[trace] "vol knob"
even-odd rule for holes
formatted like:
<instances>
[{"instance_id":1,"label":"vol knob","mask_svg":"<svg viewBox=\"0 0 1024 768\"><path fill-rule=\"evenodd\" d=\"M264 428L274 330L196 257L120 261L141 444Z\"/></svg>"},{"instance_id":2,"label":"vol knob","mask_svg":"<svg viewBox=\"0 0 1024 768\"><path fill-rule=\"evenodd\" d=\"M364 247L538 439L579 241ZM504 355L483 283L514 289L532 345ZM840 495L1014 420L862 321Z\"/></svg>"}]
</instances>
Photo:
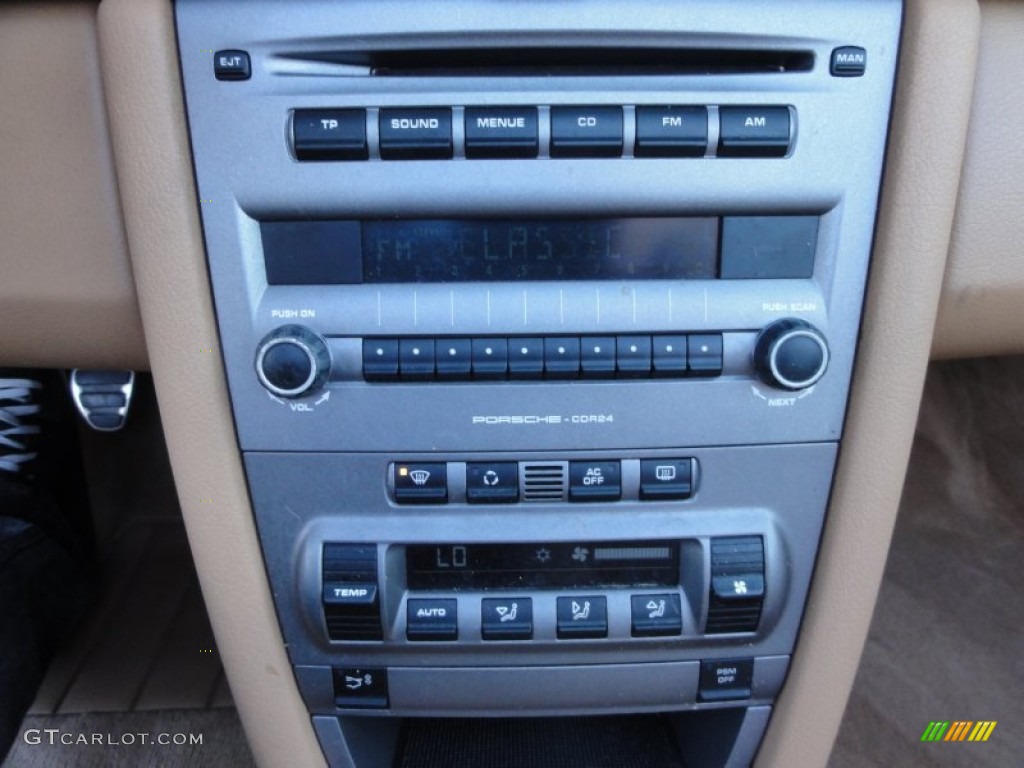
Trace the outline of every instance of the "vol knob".
<instances>
[{"instance_id":1,"label":"vol knob","mask_svg":"<svg viewBox=\"0 0 1024 768\"><path fill-rule=\"evenodd\" d=\"M805 389L815 384L824 375L829 362L829 349L823 334L808 322L793 318L787 318L775 322L763 329L755 342L754 355L754 368L759 378L769 385L789 390Z\"/></svg>"},{"instance_id":2,"label":"vol knob","mask_svg":"<svg viewBox=\"0 0 1024 768\"><path fill-rule=\"evenodd\" d=\"M272 393L281 397L296 398L312 394L321 388L326 381L330 365L330 354L326 342L318 334L303 326L289 325L280 327L265 337L259 345L255 361L256 373L262 385Z\"/></svg>"}]
</instances>

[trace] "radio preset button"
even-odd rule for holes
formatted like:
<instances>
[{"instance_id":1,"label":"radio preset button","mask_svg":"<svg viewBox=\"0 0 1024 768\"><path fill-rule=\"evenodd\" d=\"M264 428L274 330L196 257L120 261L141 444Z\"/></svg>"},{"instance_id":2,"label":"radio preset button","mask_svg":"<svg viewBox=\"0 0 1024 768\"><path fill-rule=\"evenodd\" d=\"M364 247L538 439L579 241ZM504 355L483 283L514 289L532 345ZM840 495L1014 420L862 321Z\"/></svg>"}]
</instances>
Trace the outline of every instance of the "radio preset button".
<instances>
[{"instance_id":1,"label":"radio preset button","mask_svg":"<svg viewBox=\"0 0 1024 768\"><path fill-rule=\"evenodd\" d=\"M435 344L436 366L437 377L441 379L469 379L472 368L472 348L470 339L437 339Z\"/></svg>"},{"instance_id":2,"label":"radio preset button","mask_svg":"<svg viewBox=\"0 0 1024 768\"><path fill-rule=\"evenodd\" d=\"M552 107L551 112L551 157L621 157L623 145L623 109L618 106L592 106L590 107Z\"/></svg>"},{"instance_id":3,"label":"radio preset button","mask_svg":"<svg viewBox=\"0 0 1024 768\"><path fill-rule=\"evenodd\" d=\"M576 502L607 501L614 501L621 498L621 463L617 461L571 461L569 465L569 499Z\"/></svg>"},{"instance_id":4,"label":"radio preset button","mask_svg":"<svg viewBox=\"0 0 1024 768\"><path fill-rule=\"evenodd\" d=\"M641 461L640 496L641 500L677 500L691 498L693 490L692 477L692 458L683 459L654 459Z\"/></svg>"},{"instance_id":5,"label":"radio preset button","mask_svg":"<svg viewBox=\"0 0 1024 768\"><path fill-rule=\"evenodd\" d=\"M453 641L458 639L457 599L408 599L407 604L407 621L406 636L409 641Z\"/></svg>"},{"instance_id":6,"label":"radio preset button","mask_svg":"<svg viewBox=\"0 0 1024 768\"><path fill-rule=\"evenodd\" d=\"M652 355L653 371L655 376L685 376L687 368L687 339L685 335L661 335L652 337Z\"/></svg>"},{"instance_id":7,"label":"radio preset button","mask_svg":"<svg viewBox=\"0 0 1024 768\"><path fill-rule=\"evenodd\" d=\"M678 594L631 595L631 620L632 636L637 637L672 636L680 635L682 631L681 600Z\"/></svg>"},{"instance_id":8,"label":"radio preset button","mask_svg":"<svg viewBox=\"0 0 1024 768\"><path fill-rule=\"evenodd\" d=\"M536 107L523 108L465 108L465 148L467 158L532 158L538 155L538 120Z\"/></svg>"},{"instance_id":9,"label":"radio preset button","mask_svg":"<svg viewBox=\"0 0 1024 768\"><path fill-rule=\"evenodd\" d=\"M688 368L690 375L710 377L721 375L723 365L723 340L721 334L693 334L688 337Z\"/></svg>"},{"instance_id":10,"label":"radio preset button","mask_svg":"<svg viewBox=\"0 0 1024 768\"><path fill-rule=\"evenodd\" d=\"M544 340L540 338L510 338L508 342L508 351L509 373L512 378L541 378L544 370Z\"/></svg>"},{"instance_id":11,"label":"radio preset button","mask_svg":"<svg viewBox=\"0 0 1024 768\"><path fill-rule=\"evenodd\" d=\"M394 468L394 496L396 501L403 503L445 503L447 499L447 465L443 463L421 463L395 463Z\"/></svg>"},{"instance_id":12,"label":"radio preset button","mask_svg":"<svg viewBox=\"0 0 1024 768\"><path fill-rule=\"evenodd\" d=\"M366 130L366 115L364 109L296 109L293 116L293 145L296 157L301 161L316 160L364 160L368 158L368 148Z\"/></svg>"},{"instance_id":13,"label":"radio preset button","mask_svg":"<svg viewBox=\"0 0 1024 768\"><path fill-rule=\"evenodd\" d=\"M719 108L720 122L720 134L718 154L723 157L782 157L790 150L790 110L784 106L755 106L725 107Z\"/></svg>"},{"instance_id":14,"label":"radio preset button","mask_svg":"<svg viewBox=\"0 0 1024 768\"><path fill-rule=\"evenodd\" d=\"M380 152L382 159L450 159L453 155L452 124L451 110L447 108L424 108L420 109L381 109L379 116L379 130Z\"/></svg>"},{"instance_id":15,"label":"radio preset button","mask_svg":"<svg viewBox=\"0 0 1024 768\"><path fill-rule=\"evenodd\" d=\"M699 157L705 155L708 139L708 127L707 108L702 106L677 106L655 107L644 106L636 108L637 131L635 149L636 157Z\"/></svg>"},{"instance_id":16,"label":"radio preset button","mask_svg":"<svg viewBox=\"0 0 1024 768\"><path fill-rule=\"evenodd\" d=\"M603 376L613 376L615 372L615 359L616 339L612 337L586 337L581 340L581 368L584 376L598 377Z\"/></svg>"},{"instance_id":17,"label":"radio preset button","mask_svg":"<svg viewBox=\"0 0 1024 768\"><path fill-rule=\"evenodd\" d=\"M472 370L474 378L505 378L508 368L508 341L503 338L472 339Z\"/></svg>"},{"instance_id":18,"label":"radio preset button","mask_svg":"<svg viewBox=\"0 0 1024 768\"><path fill-rule=\"evenodd\" d=\"M397 339L365 339L363 343L363 370L364 378L368 380L387 380L397 378L399 369L399 343Z\"/></svg>"},{"instance_id":19,"label":"radio preset button","mask_svg":"<svg viewBox=\"0 0 1024 768\"><path fill-rule=\"evenodd\" d=\"M418 339L401 339L399 343L399 371L402 379L411 380L423 380L433 378L435 370L435 341L431 339L416 338Z\"/></svg>"},{"instance_id":20,"label":"radio preset button","mask_svg":"<svg viewBox=\"0 0 1024 768\"><path fill-rule=\"evenodd\" d=\"M532 599L528 597L519 597L515 598L484 598L481 604L481 635L483 640L530 640L533 634L532 613Z\"/></svg>"},{"instance_id":21,"label":"radio preset button","mask_svg":"<svg viewBox=\"0 0 1024 768\"><path fill-rule=\"evenodd\" d=\"M651 336L619 336L617 340L616 365L619 377L638 377L649 376L651 369Z\"/></svg>"},{"instance_id":22,"label":"radio preset button","mask_svg":"<svg viewBox=\"0 0 1024 768\"><path fill-rule=\"evenodd\" d=\"M578 375L580 367L580 341L578 337L554 337L544 339L544 364L545 372L548 378L574 378Z\"/></svg>"},{"instance_id":23,"label":"radio preset button","mask_svg":"<svg viewBox=\"0 0 1024 768\"><path fill-rule=\"evenodd\" d=\"M608 635L607 599L603 596L576 596L572 597L558 597L556 602L557 634L558 639L573 639L604 638Z\"/></svg>"},{"instance_id":24,"label":"radio preset button","mask_svg":"<svg viewBox=\"0 0 1024 768\"><path fill-rule=\"evenodd\" d=\"M466 469L466 484L467 502L472 503L509 503L519 501L518 478L518 464L514 462L490 462L488 463L468 463Z\"/></svg>"}]
</instances>

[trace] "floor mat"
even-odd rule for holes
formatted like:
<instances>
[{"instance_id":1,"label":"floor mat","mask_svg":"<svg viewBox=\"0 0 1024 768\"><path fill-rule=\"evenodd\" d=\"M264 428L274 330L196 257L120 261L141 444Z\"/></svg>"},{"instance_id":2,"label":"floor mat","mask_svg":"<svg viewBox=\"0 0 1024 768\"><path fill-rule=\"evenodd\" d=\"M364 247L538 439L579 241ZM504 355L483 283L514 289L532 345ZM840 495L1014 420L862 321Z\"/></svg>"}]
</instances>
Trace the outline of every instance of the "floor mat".
<instances>
[{"instance_id":1,"label":"floor mat","mask_svg":"<svg viewBox=\"0 0 1024 768\"><path fill-rule=\"evenodd\" d=\"M883 583L864 654L830 764L834 768L875 765L963 767L1020 765L1024 749L1024 699L1019 688L1024 680L1024 412L1024 357L934 364L929 373L908 478ZM987 742L921 742L925 730L932 721L996 721Z\"/></svg>"}]
</instances>

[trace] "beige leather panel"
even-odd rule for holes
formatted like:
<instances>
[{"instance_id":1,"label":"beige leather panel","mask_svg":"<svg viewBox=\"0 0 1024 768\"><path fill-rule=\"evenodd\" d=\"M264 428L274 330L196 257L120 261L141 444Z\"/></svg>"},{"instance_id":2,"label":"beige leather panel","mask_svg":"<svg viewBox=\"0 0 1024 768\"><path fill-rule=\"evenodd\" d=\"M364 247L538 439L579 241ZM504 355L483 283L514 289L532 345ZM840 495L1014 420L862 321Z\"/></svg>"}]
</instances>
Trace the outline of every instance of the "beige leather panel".
<instances>
[{"instance_id":1,"label":"beige leather panel","mask_svg":"<svg viewBox=\"0 0 1024 768\"><path fill-rule=\"evenodd\" d=\"M55 367L146 367L146 351L123 230L108 132L98 54L95 2L0 3L0 330L0 365Z\"/></svg>"},{"instance_id":2,"label":"beige leather panel","mask_svg":"<svg viewBox=\"0 0 1024 768\"><path fill-rule=\"evenodd\" d=\"M981 4L981 41L973 107L958 205L933 347L935 357L975 356L1024 352L1024 139L1024 4L1016 0L984 0ZM936 147L943 140L935 136Z\"/></svg>"},{"instance_id":3,"label":"beige leather panel","mask_svg":"<svg viewBox=\"0 0 1024 768\"><path fill-rule=\"evenodd\" d=\"M203 248L179 76L172 9L169 0L103 0L99 15L100 42L115 154L129 242L157 394L181 508L217 643L241 718L256 758L262 766L317 766L325 763L296 687L275 616L244 481L219 350Z\"/></svg>"},{"instance_id":4,"label":"beige leather panel","mask_svg":"<svg viewBox=\"0 0 1024 768\"><path fill-rule=\"evenodd\" d=\"M756 765L761 766L818 766L826 763L846 705L871 619L900 498L927 362L955 203L977 52L978 12L975 0L906 0L901 61L865 318L840 463L804 622L789 678L778 702Z\"/></svg>"}]
</instances>

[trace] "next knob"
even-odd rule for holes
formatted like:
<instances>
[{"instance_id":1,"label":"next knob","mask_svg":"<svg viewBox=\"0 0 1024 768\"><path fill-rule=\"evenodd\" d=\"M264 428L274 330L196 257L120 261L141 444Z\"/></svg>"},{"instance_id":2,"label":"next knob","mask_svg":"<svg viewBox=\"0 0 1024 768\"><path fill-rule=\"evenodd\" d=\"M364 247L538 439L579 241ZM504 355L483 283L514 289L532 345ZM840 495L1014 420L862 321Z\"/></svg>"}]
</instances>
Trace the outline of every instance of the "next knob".
<instances>
[{"instance_id":1,"label":"next knob","mask_svg":"<svg viewBox=\"0 0 1024 768\"><path fill-rule=\"evenodd\" d=\"M756 341L754 351L754 366L757 374L766 384L789 390L805 389L814 385L825 374L829 361L829 349L823 334L808 322L792 317L775 322L763 329Z\"/></svg>"},{"instance_id":2,"label":"next knob","mask_svg":"<svg viewBox=\"0 0 1024 768\"><path fill-rule=\"evenodd\" d=\"M330 366L330 355L326 343L318 334L302 326L291 325L280 327L264 338L259 345L255 362L256 373L261 383L271 392L282 397L295 398L315 393L325 384Z\"/></svg>"}]
</instances>

